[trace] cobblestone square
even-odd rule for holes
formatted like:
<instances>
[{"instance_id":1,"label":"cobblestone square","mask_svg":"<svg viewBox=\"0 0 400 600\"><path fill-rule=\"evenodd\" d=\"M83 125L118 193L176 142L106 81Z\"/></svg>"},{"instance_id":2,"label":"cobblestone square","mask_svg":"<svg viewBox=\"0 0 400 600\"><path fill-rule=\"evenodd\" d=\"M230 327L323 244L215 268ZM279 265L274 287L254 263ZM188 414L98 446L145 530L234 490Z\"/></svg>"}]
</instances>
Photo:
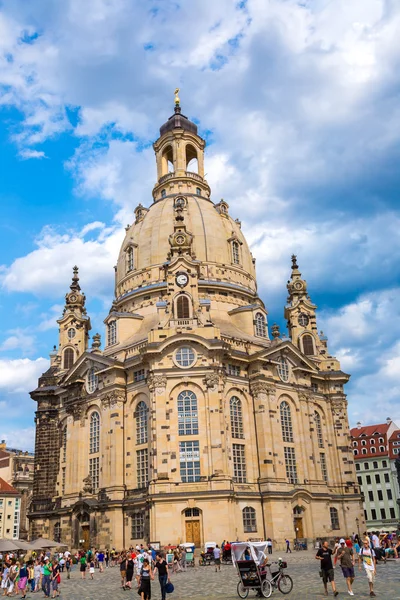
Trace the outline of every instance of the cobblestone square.
<instances>
[{"instance_id":1,"label":"cobblestone square","mask_svg":"<svg viewBox=\"0 0 400 600\"><path fill-rule=\"evenodd\" d=\"M171 575L171 579L175 587L174 593L170 596L171 600L186 600L190 598L209 600L228 600L238 598L236 591L238 579L235 569L230 565L222 565L221 572L215 572L214 566L202 567L196 565L185 572ZM135 589L126 592L120 588L119 571L117 567L109 568L103 575L96 571L94 580L87 579L82 581L78 570L75 566L71 580L66 580L64 575L61 587L61 598L65 600L120 600L130 598L139 598ZM284 556L288 563L287 573L293 578L294 584L293 591L286 596L281 595L279 591L273 591L272 598L286 597L290 600L307 600L325 598L321 581L318 574L319 567L312 550ZM377 568L377 577L375 588L377 597L387 600L400 600L400 561L391 561L386 564L379 564ZM358 571L356 566L356 579L353 586L355 598L369 598L368 585L364 570ZM349 597L341 570L338 566L334 574L339 594L338 598ZM161 599L158 581L152 582L152 600ZM276 553L271 558L276 561L281 554ZM255 593L250 591L248 599L255 598ZM332 590L329 588L329 597L333 598Z\"/></svg>"}]
</instances>

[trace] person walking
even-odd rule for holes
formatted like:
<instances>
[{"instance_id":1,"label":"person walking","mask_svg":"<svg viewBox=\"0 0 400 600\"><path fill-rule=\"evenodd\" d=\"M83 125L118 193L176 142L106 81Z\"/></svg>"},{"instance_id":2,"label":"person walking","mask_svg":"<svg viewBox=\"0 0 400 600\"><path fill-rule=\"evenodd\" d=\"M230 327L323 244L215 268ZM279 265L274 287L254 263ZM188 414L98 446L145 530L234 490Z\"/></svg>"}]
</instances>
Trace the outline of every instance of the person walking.
<instances>
[{"instance_id":1,"label":"person walking","mask_svg":"<svg viewBox=\"0 0 400 600\"><path fill-rule=\"evenodd\" d=\"M186 549L184 546L181 549L181 551L180 555L181 557L180 561L180 565L183 571L186 571Z\"/></svg>"},{"instance_id":2,"label":"person walking","mask_svg":"<svg viewBox=\"0 0 400 600\"><path fill-rule=\"evenodd\" d=\"M27 566L25 562L23 562L20 567L19 574L18 584L18 588L21 594L21 598L26 598L26 590L28 578L28 571Z\"/></svg>"},{"instance_id":3,"label":"person walking","mask_svg":"<svg viewBox=\"0 0 400 600\"><path fill-rule=\"evenodd\" d=\"M268 554L272 554L272 542L271 538L268 538L267 540L267 544Z\"/></svg>"},{"instance_id":4,"label":"person walking","mask_svg":"<svg viewBox=\"0 0 400 600\"><path fill-rule=\"evenodd\" d=\"M322 547L317 552L315 558L321 562L320 570L320 574L322 578L326 597L328 594L328 590L327 585L328 581L331 582L332 589L335 597L338 595L334 579L334 571L332 561L332 556L333 552L329 547L328 541L325 540L322 545Z\"/></svg>"},{"instance_id":5,"label":"person walking","mask_svg":"<svg viewBox=\"0 0 400 600\"><path fill-rule=\"evenodd\" d=\"M165 559L164 554L160 552L157 555L153 573L154 577L158 570L158 576L160 585L161 593L161 600L166 600L166 592L165 588L169 580L170 582L168 565Z\"/></svg>"},{"instance_id":6,"label":"person walking","mask_svg":"<svg viewBox=\"0 0 400 600\"><path fill-rule=\"evenodd\" d=\"M290 544L290 540L288 539L285 540L286 546L286 553L291 553Z\"/></svg>"},{"instance_id":7,"label":"person walking","mask_svg":"<svg viewBox=\"0 0 400 600\"><path fill-rule=\"evenodd\" d=\"M132 582L134 571L134 560L132 557L132 553L130 553L127 560L126 577L126 589L132 589Z\"/></svg>"},{"instance_id":8,"label":"person walking","mask_svg":"<svg viewBox=\"0 0 400 600\"><path fill-rule=\"evenodd\" d=\"M125 590L126 588L126 578L127 560L126 555L127 554L123 553L120 558L120 568L121 584L121 588Z\"/></svg>"},{"instance_id":9,"label":"person walking","mask_svg":"<svg viewBox=\"0 0 400 600\"><path fill-rule=\"evenodd\" d=\"M51 582L51 586L53 591L52 598L55 598L56 596L60 596L59 586L61 582L60 567L60 566L57 559L56 558L53 562L52 571Z\"/></svg>"},{"instance_id":10,"label":"person walking","mask_svg":"<svg viewBox=\"0 0 400 600\"><path fill-rule=\"evenodd\" d=\"M50 596L51 577L52 573L52 564L48 558L46 557L44 560L43 568L42 585L43 590L46 597L49 598Z\"/></svg>"},{"instance_id":11,"label":"person walking","mask_svg":"<svg viewBox=\"0 0 400 600\"><path fill-rule=\"evenodd\" d=\"M216 572L221 570L221 551L218 545L218 543L214 549L213 548L213 553L215 565L216 568L215 569Z\"/></svg>"},{"instance_id":12,"label":"person walking","mask_svg":"<svg viewBox=\"0 0 400 600\"><path fill-rule=\"evenodd\" d=\"M376 557L375 552L370 543L370 540L367 536L363 541L363 546L360 551L358 559L358 567L360 571L362 562L368 579L370 594L371 598L376 596L373 589L376 575Z\"/></svg>"},{"instance_id":13,"label":"person walking","mask_svg":"<svg viewBox=\"0 0 400 600\"><path fill-rule=\"evenodd\" d=\"M140 591L142 600L151 600L151 580L155 578L151 570L149 561L148 557L143 560L143 565L141 571L141 575L139 591Z\"/></svg>"},{"instance_id":14,"label":"person walking","mask_svg":"<svg viewBox=\"0 0 400 600\"><path fill-rule=\"evenodd\" d=\"M345 540L341 537L339 544L336 554L337 559L341 567L343 575L346 580L349 595L353 596L352 585L354 581L355 577L354 571L355 559L353 549L346 544Z\"/></svg>"},{"instance_id":15,"label":"person walking","mask_svg":"<svg viewBox=\"0 0 400 600\"><path fill-rule=\"evenodd\" d=\"M95 568L95 563L93 559L92 559L90 563L89 568L90 577L93 581L94 578Z\"/></svg>"}]
</instances>

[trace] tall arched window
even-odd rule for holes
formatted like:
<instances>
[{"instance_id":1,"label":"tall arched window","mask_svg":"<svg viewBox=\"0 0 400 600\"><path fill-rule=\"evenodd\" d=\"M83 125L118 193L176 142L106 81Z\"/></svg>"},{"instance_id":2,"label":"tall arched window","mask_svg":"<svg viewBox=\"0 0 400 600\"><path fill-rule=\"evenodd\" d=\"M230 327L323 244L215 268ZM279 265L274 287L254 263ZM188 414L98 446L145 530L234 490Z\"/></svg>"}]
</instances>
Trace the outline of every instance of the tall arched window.
<instances>
[{"instance_id":1,"label":"tall arched window","mask_svg":"<svg viewBox=\"0 0 400 600\"><path fill-rule=\"evenodd\" d=\"M133 270L134 268L134 249L131 247L129 247L127 251L126 257L127 261L127 270L128 272Z\"/></svg>"},{"instance_id":2,"label":"tall arched window","mask_svg":"<svg viewBox=\"0 0 400 600\"><path fill-rule=\"evenodd\" d=\"M303 336L302 337L303 353L308 356L310 356L314 355L314 344L312 336L308 334L307 334Z\"/></svg>"},{"instance_id":3,"label":"tall arched window","mask_svg":"<svg viewBox=\"0 0 400 600\"><path fill-rule=\"evenodd\" d=\"M100 458L99 454L100 448L100 414L95 410L91 415L90 420L89 443L89 452L90 456L89 461L89 473L92 484L92 492L96 494L99 488L100 468Z\"/></svg>"},{"instance_id":4,"label":"tall arched window","mask_svg":"<svg viewBox=\"0 0 400 600\"><path fill-rule=\"evenodd\" d=\"M65 369L69 369L73 366L74 362L74 352L72 348L66 348L63 355L63 368Z\"/></svg>"},{"instance_id":5,"label":"tall arched window","mask_svg":"<svg viewBox=\"0 0 400 600\"><path fill-rule=\"evenodd\" d=\"M94 454L99 452L100 430L100 417L99 413L95 411L91 414L90 421L90 454Z\"/></svg>"},{"instance_id":6,"label":"tall arched window","mask_svg":"<svg viewBox=\"0 0 400 600\"><path fill-rule=\"evenodd\" d=\"M314 418L317 436L318 444L319 447L322 448L324 447L322 431L321 417L317 411L315 411L314 414Z\"/></svg>"},{"instance_id":7,"label":"tall arched window","mask_svg":"<svg viewBox=\"0 0 400 600\"><path fill-rule=\"evenodd\" d=\"M334 530L339 530L340 528L339 520L338 511L336 508L332 507L330 507L330 511L331 527Z\"/></svg>"},{"instance_id":8,"label":"tall arched window","mask_svg":"<svg viewBox=\"0 0 400 600\"><path fill-rule=\"evenodd\" d=\"M190 312L189 301L188 297L184 295L180 295L177 299L176 304L177 318L180 319L186 319L190 318Z\"/></svg>"},{"instance_id":9,"label":"tall arched window","mask_svg":"<svg viewBox=\"0 0 400 600\"><path fill-rule=\"evenodd\" d=\"M237 241L233 241L232 244L232 260L234 264L240 264L240 251L239 244Z\"/></svg>"},{"instance_id":10,"label":"tall arched window","mask_svg":"<svg viewBox=\"0 0 400 600\"><path fill-rule=\"evenodd\" d=\"M199 431L198 426L197 396L192 391L184 390L178 396L178 435L197 435Z\"/></svg>"},{"instance_id":11,"label":"tall arched window","mask_svg":"<svg viewBox=\"0 0 400 600\"><path fill-rule=\"evenodd\" d=\"M242 512L243 524L244 531L245 533L250 532L256 532L257 530L256 517L256 512L254 508L252 507L245 507Z\"/></svg>"},{"instance_id":12,"label":"tall arched window","mask_svg":"<svg viewBox=\"0 0 400 600\"><path fill-rule=\"evenodd\" d=\"M62 430L61 435L62 455L62 462L66 463L67 443L67 426L64 426Z\"/></svg>"},{"instance_id":13,"label":"tall arched window","mask_svg":"<svg viewBox=\"0 0 400 600\"><path fill-rule=\"evenodd\" d=\"M57 542L61 542L61 526L60 522L56 522L54 526L54 530L53 534L54 536L54 540Z\"/></svg>"},{"instance_id":14,"label":"tall arched window","mask_svg":"<svg viewBox=\"0 0 400 600\"><path fill-rule=\"evenodd\" d=\"M108 325L108 345L113 345L117 343L117 326L116 321L110 321Z\"/></svg>"},{"instance_id":15,"label":"tall arched window","mask_svg":"<svg viewBox=\"0 0 400 600\"><path fill-rule=\"evenodd\" d=\"M289 404L284 400L280 405L280 413L282 433L283 441L286 442L294 442L293 435L293 431L291 415L291 410Z\"/></svg>"},{"instance_id":16,"label":"tall arched window","mask_svg":"<svg viewBox=\"0 0 400 600\"><path fill-rule=\"evenodd\" d=\"M136 442L138 445L148 443L148 407L144 401L140 401L137 406L135 415L136 417Z\"/></svg>"},{"instance_id":17,"label":"tall arched window","mask_svg":"<svg viewBox=\"0 0 400 600\"><path fill-rule=\"evenodd\" d=\"M266 323L264 315L261 313L257 313L255 317L255 334L260 337L266 337Z\"/></svg>"},{"instance_id":18,"label":"tall arched window","mask_svg":"<svg viewBox=\"0 0 400 600\"><path fill-rule=\"evenodd\" d=\"M237 396L232 396L230 400L230 414L231 432L232 438L244 438L243 427L242 402Z\"/></svg>"}]
</instances>

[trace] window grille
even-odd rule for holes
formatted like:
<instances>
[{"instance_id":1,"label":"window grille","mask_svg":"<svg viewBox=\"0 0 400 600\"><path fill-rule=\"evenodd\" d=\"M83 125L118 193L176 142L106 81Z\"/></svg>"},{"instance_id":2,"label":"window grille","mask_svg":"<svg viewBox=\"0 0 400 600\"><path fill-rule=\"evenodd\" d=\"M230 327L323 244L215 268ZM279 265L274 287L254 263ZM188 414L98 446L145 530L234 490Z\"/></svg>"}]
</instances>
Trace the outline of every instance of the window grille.
<instances>
[{"instance_id":1,"label":"window grille","mask_svg":"<svg viewBox=\"0 0 400 600\"><path fill-rule=\"evenodd\" d=\"M67 442L67 426L65 426L62 430L62 462L66 462Z\"/></svg>"},{"instance_id":2,"label":"window grille","mask_svg":"<svg viewBox=\"0 0 400 600\"><path fill-rule=\"evenodd\" d=\"M322 477L325 482L328 482L328 475L326 459L325 453L320 453L320 460Z\"/></svg>"},{"instance_id":3,"label":"window grille","mask_svg":"<svg viewBox=\"0 0 400 600\"><path fill-rule=\"evenodd\" d=\"M148 449L137 450L136 454L137 462L136 466L137 478L137 487L142 488L147 487L148 483Z\"/></svg>"},{"instance_id":4,"label":"window grille","mask_svg":"<svg viewBox=\"0 0 400 600\"><path fill-rule=\"evenodd\" d=\"M133 378L134 382L138 382L144 380L145 378L145 369L141 369L133 372Z\"/></svg>"},{"instance_id":5,"label":"window grille","mask_svg":"<svg viewBox=\"0 0 400 600\"><path fill-rule=\"evenodd\" d=\"M288 382L289 380L289 364L286 358L282 357L281 356L278 360L278 367L277 365L278 374L280 378L283 382Z\"/></svg>"},{"instance_id":6,"label":"window grille","mask_svg":"<svg viewBox=\"0 0 400 600\"><path fill-rule=\"evenodd\" d=\"M198 426L198 421L197 398L195 394L192 391L186 390L181 392L178 396L177 404L178 408L178 431L179 435L197 435L199 431Z\"/></svg>"},{"instance_id":7,"label":"window grille","mask_svg":"<svg viewBox=\"0 0 400 600\"><path fill-rule=\"evenodd\" d=\"M291 414L291 410L289 404L284 400L280 405L280 412L282 433L282 437L284 442L294 442L293 431L292 421Z\"/></svg>"},{"instance_id":8,"label":"window grille","mask_svg":"<svg viewBox=\"0 0 400 600\"><path fill-rule=\"evenodd\" d=\"M66 348L64 352L63 359L63 368L65 369L69 369L73 366L74 362L74 352L72 348Z\"/></svg>"},{"instance_id":9,"label":"window grille","mask_svg":"<svg viewBox=\"0 0 400 600\"><path fill-rule=\"evenodd\" d=\"M179 295L178 298L176 302L177 316L178 319L186 319L190 318L190 314L189 301L188 297L185 295Z\"/></svg>"},{"instance_id":10,"label":"window grille","mask_svg":"<svg viewBox=\"0 0 400 600\"><path fill-rule=\"evenodd\" d=\"M140 401L137 406L136 413L136 442L138 445L148 443L148 407L144 401Z\"/></svg>"},{"instance_id":11,"label":"window grille","mask_svg":"<svg viewBox=\"0 0 400 600\"><path fill-rule=\"evenodd\" d=\"M91 478L92 482L92 488L93 494L97 492L99 488L99 479L100 461L99 457L89 458L89 474Z\"/></svg>"},{"instance_id":12,"label":"window grille","mask_svg":"<svg viewBox=\"0 0 400 600\"><path fill-rule=\"evenodd\" d=\"M307 334L302 337L303 351L303 353L308 356L310 356L314 355L314 344L312 336L308 334Z\"/></svg>"},{"instance_id":13,"label":"window grille","mask_svg":"<svg viewBox=\"0 0 400 600\"><path fill-rule=\"evenodd\" d=\"M338 511L336 508L332 507L330 507L330 512L331 526L332 530L339 530L340 528L339 520Z\"/></svg>"},{"instance_id":14,"label":"window grille","mask_svg":"<svg viewBox=\"0 0 400 600\"><path fill-rule=\"evenodd\" d=\"M129 247L127 251L127 270L128 272L134 270L134 249L131 247Z\"/></svg>"},{"instance_id":15,"label":"window grille","mask_svg":"<svg viewBox=\"0 0 400 600\"><path fill-rule=\"evenodd\" d=\"M65 493L66 477L66 467L62 467L62 493L63 497Z\"/></svg>"},{"instance_id":16,"label":"window grille","mask_svg":"<svg viewBox=\"0 0 400 600\"><path fill-rule=\"evenodd\" d=\"M182 347L177 350L176 355L176 360L179 366L184 367L190 367L195 361L195 354L191 347Z\"/></svg>"},{"instance_id":17,"label":"window grille","mask_svg":"<svg viewBox=\"0 0 400 600\"><path fill-rule=\"evenodd\" d=\"M238 483L245 483L247 478L246 470L245 451L245 446L242 444L233 444L233 462L234 480Z\"/></svg>"},{"instance_id":18,"label":"window grille","mask_svg":"<svg viewBox=\"0 0 400 600\"><path fill-rule=\"evenodd\" d=\"M289 483L294 484L298 483L297 470L296 460L295 455L295 449L290 447L284 447L284 454L286 471L286 475Z\"/></svg>"},{"instance_id":19,"label":"window grille","mask_svg":"<svg viewBox=\"0 0 400 600\"><path fill-rule=\"evenodd\" d=\"M116 321L111 321L108 325L108 345L113 345L117 343L117 326Z\"/></svg>"},{"instance_id":20,"label":"window grille","mask_svg":"<svg viewBox=\"0 0 400 600\"><path fill-rule=\"evenodd\" d=\"M256 516L256 512L254 508L250 507L245 507L242 512L244 533L248 533L253 532L257 532Z\"/></svg>"},{"instance_id":21,"label":"window grille","mask_svg":"<svg viewBox=\"0 0 400 600\"><path fill-rule=\"evenodd\" d=\"M199 441L186 441L179 443L180 463L180 473L182 483L196 482L200 480L200 458Z\"/></svg>"},{"instance_id":22,"label":"window grille","mask_svg":"<svg viewBox=\"0 0 400 600\"><path fill-rule=\"evenodd\" d=\"M242 403L240 399L236 396L232 396L230 400L230 414L231 432L232 438L240 439L244 438L243 426Z\"/></svg>"},{"instance_id":23,"label":"window grille","mask_svg":"<svg viewBox=\"0 0 400 600\"><path fill-rule=\"evenodd\" d=\"M134 513L131 518L131 540L140 540L144 538L144 526L145 522L144 515L144 511L139 511L141 512Z\"/></svg>"},{"instance_id":24,"label":"window grille","mask_svg":"<svg viewBox=\"0 0 400 600\"><path fill-rule=\"evenodd\" d=\"M255 334L260 337L267 337L266 328L266 324L264 315L260 313L257 313L255 319Z\"/></svg>"},{"instance_id":25,"label":"window grille","mask_svg":"<svg viewBox=\"0 0 400 600\"><path fill-rule=\"evenodd\" d=\"M237 365L228 364L227 369L227 371L228 375L235 376L240 376L240 367Z\"/></svg>"},{"instance_id":26,"label":"window grille","mask_svg":"<svg viewBox=\"0 0 400 600\"><path fill-rule=\"evenodd\" d=\"M235 241L233 241L232 244L232 255L233 263L236 264L240 264L240 254L239 243Z\"/></svg>"},{"instance_id":27,"label":"window grille","mask_svg":"<svg viewBox=\"0 0 400 600\"><path fill-rule=\"evenodd\" d=\"M321 448L325 447L324 446L322 430L321 418L319 413L316 410L314 413L314 418L316 429L318 445Z\"/></svg>"},{"instance_id":28,"label":"window grille","mask_svg":"<svg viewBox=\"0 0 400 600\"><path fill-rule=\"evenodd\" d=\"M98 381L98 377L96 373L95 367L91 367L93 368L90 368L87 374L87 389L88 393L92 393L97 389Z\"/></svg>"},{"instance_id":29,"label":"window grille","mask_svg":"<svg viewBox=\"0 0 400 600\"><path fill-rule=\"evenodd\" d=\"M91 414L90 421L90 454L94 454L99 452L100 436L100 417L98 412L94 412Z\"/></svg>"}]
</instances>

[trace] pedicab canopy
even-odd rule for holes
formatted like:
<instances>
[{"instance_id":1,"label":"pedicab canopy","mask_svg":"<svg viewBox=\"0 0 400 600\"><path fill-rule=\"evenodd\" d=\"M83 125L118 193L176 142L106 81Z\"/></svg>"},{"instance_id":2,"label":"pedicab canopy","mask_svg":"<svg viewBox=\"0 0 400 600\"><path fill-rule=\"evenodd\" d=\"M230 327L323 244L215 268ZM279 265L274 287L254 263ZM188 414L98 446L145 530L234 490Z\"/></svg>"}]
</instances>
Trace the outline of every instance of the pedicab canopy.
<instances>
[{"instance_id":1,"label":"pedicab canopy","mask_svg":"<svg viewBox=\"0 0 400 600\"><path fill-rule=\"evenodd\" d=\"M239 542L233 543L231 545L232 560L234 565L241 560L245 560L244 553L247 547L250 552L251 558L258 565L263 561L266 556L265 552L267 547L267 542Z\"/></svg>"}]
</instances>

